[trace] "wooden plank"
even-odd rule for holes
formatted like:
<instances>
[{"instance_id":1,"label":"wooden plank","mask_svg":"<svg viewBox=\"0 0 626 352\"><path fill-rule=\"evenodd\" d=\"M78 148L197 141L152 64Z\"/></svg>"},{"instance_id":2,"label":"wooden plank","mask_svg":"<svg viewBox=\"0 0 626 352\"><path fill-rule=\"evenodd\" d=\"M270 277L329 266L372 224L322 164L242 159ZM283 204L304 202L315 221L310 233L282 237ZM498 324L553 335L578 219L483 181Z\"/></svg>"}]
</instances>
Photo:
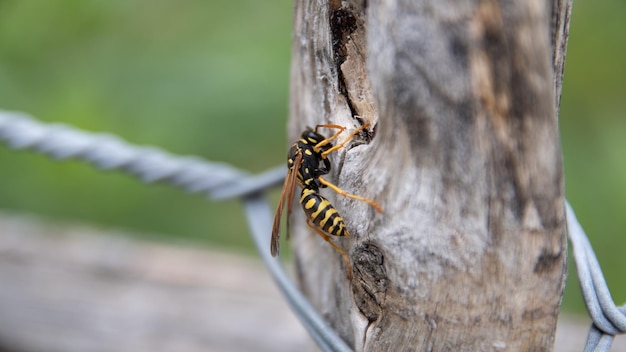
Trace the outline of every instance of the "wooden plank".
<instances>
[{"instance_id":1,"label":"wooden plank","mask_svg":"<svg viewBox=\"0 0 626 352\"><path fill-rule=\"evenodd\" d=\"M216 250L202 250L136 241L117 233L106 233L86 227L55 226L29 218L0 215L0 351L82 351L297 351L312 343L281 297L260 261Z\"/></svg>"}]
</instances>

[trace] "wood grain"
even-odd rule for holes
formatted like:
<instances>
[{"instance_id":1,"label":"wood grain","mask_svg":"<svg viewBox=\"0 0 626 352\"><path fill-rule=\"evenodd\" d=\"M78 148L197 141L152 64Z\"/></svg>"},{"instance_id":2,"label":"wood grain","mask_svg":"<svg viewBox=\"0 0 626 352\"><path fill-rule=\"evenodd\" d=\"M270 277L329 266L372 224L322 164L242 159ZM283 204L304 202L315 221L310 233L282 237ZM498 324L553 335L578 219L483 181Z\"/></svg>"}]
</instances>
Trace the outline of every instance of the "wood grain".
<instances>
[{"instance_id":1,"label":"wood grain","mask_svg":"<svg viewBox=\"0 0 626 352\"><path fill-rule=\"evenodd\" d=\"M308 1L295 2L290 132L292 139L307 125L337 123L353 127L368 121L375 127L333 157L335 182L346 191L374 199L386 210L381 216L364 203L325 193L345 219L352 238L336 240L351 257L354 269L351 282L345 281L344 266L334 252L306 229L301 215L295 211L293 228L296 263L302 288L318 308L356 350L374 351L435 350L548 350L552 348L566 271L566 248L563 177L556 109L554 43L558 42L563 56L566 37L551 39L568 25L554 20L558 6L542 1L512 2L508 1Z\"/></svg>"}]
</instances>

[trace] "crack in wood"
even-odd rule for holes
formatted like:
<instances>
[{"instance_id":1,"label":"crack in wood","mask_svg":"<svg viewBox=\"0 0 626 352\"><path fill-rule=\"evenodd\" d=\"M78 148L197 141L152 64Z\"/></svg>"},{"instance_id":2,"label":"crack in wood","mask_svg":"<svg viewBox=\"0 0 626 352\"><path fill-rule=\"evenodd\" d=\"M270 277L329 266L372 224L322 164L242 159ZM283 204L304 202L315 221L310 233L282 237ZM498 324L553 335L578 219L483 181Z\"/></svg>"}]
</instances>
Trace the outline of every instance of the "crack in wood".
<instances>
[{"instance_id":1,"label":"crack in wood","mask_svg":"<svg viewBox=\"0 0 626 352\"><path fill-rule=\"evenodd\" d=\"M334 6L331 2L331 12L329 24L330 26L330 32L332 39L333 57L336 68L337 76L338 91L344 96L346 103L352 117L357 118L359 113L349 94L345 76L341 66L348 59L348 51L346 45L351 40L351 34L358 30L357 21L352 8L344 6L339 3L340 7L332 9Z\"/></svg>"}]
</instances>

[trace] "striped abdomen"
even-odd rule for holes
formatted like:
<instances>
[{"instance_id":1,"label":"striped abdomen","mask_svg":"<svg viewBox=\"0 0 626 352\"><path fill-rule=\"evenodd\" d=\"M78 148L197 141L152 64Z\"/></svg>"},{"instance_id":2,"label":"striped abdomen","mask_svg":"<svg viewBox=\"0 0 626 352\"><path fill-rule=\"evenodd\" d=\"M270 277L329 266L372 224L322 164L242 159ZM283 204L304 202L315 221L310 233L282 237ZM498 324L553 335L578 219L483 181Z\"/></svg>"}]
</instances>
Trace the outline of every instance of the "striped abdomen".
<instances>
[{"instance_id":1,"label":"striped abdomen","mask_svg":"<svg viewBox=\"0 0 626 352\"><path fill-rule=\"evenodd\" d=\"M349 236L342 218L330 202L315 191L311 189L303 188L301 195L300 202L307 216L318 228L331 235L338 236Z\"/></svg>"}]
</instances>

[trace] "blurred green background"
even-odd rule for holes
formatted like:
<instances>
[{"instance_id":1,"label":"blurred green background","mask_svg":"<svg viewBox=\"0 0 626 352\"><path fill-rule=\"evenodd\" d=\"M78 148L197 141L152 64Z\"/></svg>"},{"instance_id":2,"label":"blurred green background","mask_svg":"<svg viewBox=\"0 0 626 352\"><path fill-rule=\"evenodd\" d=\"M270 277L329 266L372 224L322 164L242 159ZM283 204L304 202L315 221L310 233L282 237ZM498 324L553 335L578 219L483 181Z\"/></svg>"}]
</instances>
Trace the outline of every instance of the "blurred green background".
<instances>
[{"instance_id":1,"label":"blurred green background","mask_svg":"<svg viewBox=\"0 0 626 352\"><path fill-rule=\"evenodd\" d=\"M44 1L0 0L0 109L26 111L44 121L63 122L89 131L113 133L134 144L155 145L175 154L200 156L211 161L225 161L239 168L256 172L284 163L286 141L285 126L287 112L291 30L291 1L216 1L74 0ZM40 214L60 220L87 222L105 227L123 228L173 241L190 241L253 252L239 202L208 203L203 196L187 194L165 185L146 185L126 175L110 172L103 173L77 162L54 163L45 157L23 152L14 152L0 146L1 183L0 188L0 208Z\"/></svg>"},{"instance_id":2,"label":"blurred green background","mask_svg":"<svg viewBox=\"0 0 626 352\"><path fill-rule=\"evenodd\" d=\"M156 145L178 155L194 154L213 161L223 161L255 173L284 162L290 55L292 4L290 0L267 1L133 0L60 0L54 1L0 0L0 109L25 111L42 120L68 123L85 130L114 133L135 144ZM617 303L626 301L626 255L625 217L626 203L626 88L626 40L624 20L626 1L604 0L574 3L560 118L568 197L594 245ZM145 185L128 176L110 172L102 173L78 162L57 162L26 152L14 152L0 146L0 210L33 213L62 222L86 222L105 228L120 228L170 241L222 247L248 253L253 252L240 205L236 202L212 203L197 195L188 195L164 185ZM566 311L584 312L572 264L564 304Z\"/></svg>"}]
</instances>

